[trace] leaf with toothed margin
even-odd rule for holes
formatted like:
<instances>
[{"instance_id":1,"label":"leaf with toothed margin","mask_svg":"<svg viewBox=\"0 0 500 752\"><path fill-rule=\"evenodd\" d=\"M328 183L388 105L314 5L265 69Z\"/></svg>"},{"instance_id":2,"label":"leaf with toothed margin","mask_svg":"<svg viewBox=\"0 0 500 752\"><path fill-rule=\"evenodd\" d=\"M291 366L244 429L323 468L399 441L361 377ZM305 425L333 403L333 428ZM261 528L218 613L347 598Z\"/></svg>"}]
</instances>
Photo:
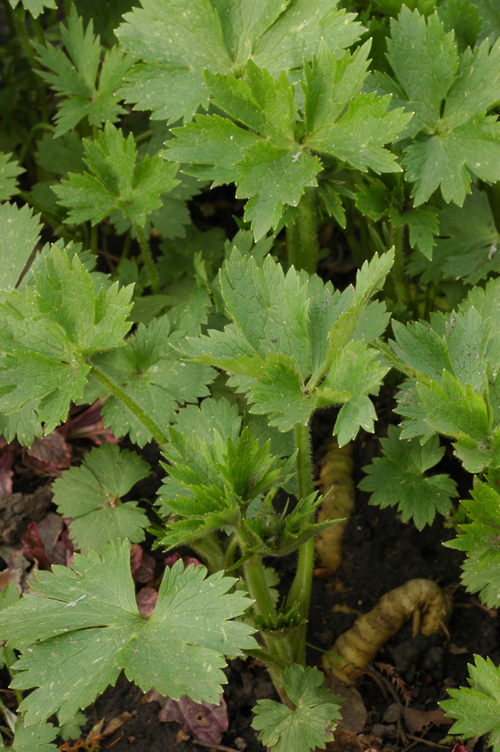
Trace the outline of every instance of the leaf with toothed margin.
<instances>
[{"instance_id":1,"label":"leaf with toothed margin","mask_svg":"<svg viewBox=\"0 0 500 752\"><path fill-rule=\"evenodd\" d=\"M137 608L134 583L130 571L130 543L126 541L107 545L100 556L91 550L87 555L76 554L71 568L56 565L51 572L37 572L30 593L0 613L0 637L23 652L15 667L16 675L12 686L18 689L34 689L20 704L26 726L41 723L56 712L61 723L70 720L79 709L88 706L109 684L114 685L122 669L130 681L136 682L144 692L153 687L162 694L178 699L185 694L197 702L218 702L226 678L222 670L226 666L225 656L241 655L242 650L257 647L250 626L234 619L242 615L252 602L240 590L230 592L236 581L220 572L208 577L205 567L184 566L182 559L165 571L154 610L149 618L142 617Z\"/></svg>"}]
</instances>

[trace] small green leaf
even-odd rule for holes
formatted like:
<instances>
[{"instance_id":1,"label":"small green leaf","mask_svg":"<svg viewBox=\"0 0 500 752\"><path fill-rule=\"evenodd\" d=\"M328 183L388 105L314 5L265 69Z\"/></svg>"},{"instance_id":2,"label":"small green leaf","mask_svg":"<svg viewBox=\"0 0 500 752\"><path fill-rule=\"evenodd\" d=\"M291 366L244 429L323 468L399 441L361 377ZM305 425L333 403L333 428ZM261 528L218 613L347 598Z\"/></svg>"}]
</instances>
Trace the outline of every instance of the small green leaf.
<instances>
[{"instance_id":1,"label":"small green leaf","mask_svg":"<svg viewBox=\"0 0 500 752\"><path fill-rule=\"evenodd\" d=\"M85 29L73 5L66 26L61 25L61 35L66 48L66 53L54 45L43 45L35 43L39 63L49 70L39 71L39 75L50 84L63 100L59 105L55 120L57 125L53 136L58 137L71 130L85 117L91 125L100 127L106 122L116 122L126 111L120 104L115 92L132 63L132 58L127 56L115 46L102 55L99 40L93 33L93 23L91 19Z\"/></svg>"},{"instance_id":2,"label":"small green leaf","mask_svg":"<svg viewBox=\"0 0 500 752\"><path fill-rule=\"evenodd\" d=\"M337 721L341 719L340 706L341 698L333 695L323 686L324 676L316 669L295 664L284 670L283 683L292 707L270 700L259 700L254 710L255 717L251 725L259 732L259 740L275 752L307 752L307 750L324 749L327 742L332 740Z\"/></svg>"},{"instance_id":3,"label":"small green leaf","mask_svg":"<svg viewBox=\"0 0 500 752\"><path fill-rule=\"evenodd\" d=\"M15 734L12 746L8 748L13 752L56 752L60 748L50 742L55 740L58 734L58 729L49 723L45 723L38 725L26 726L22 720L18 720L15 729Z\"/></svg>"},{"instance_id":4,"label":"small green leaf","mask_svg":"<svg viewBox=\"0 0 500 752\"><path fill-rule=\"evenodd\" d=\"M306 66L304 92L305 97L306 145L316 151L333 155L364 171L370 166L375 172L395 172L400 171L393 154L382 147L394 139L405 127L411 116L400 108L387 111L391 98L359 93L367 73L370 43L366 43L351 56L348 52L339 61L323 43L318 58L313 59L312 66Z\"/></svg>"},{"instance_id":5,"label":"small green leaf","mask_svg":"<svg viewBox=\"0 0 500 752\"><path fill-rule=\"evenodd\" d=\"M416 10L412 12L404 5L397 20L391 19L391 35L388 41L388 51L387 58L421 125L432 129L440 117L441 103L448 93L455 80L459 60L452 32L445 35L443 27L436 13L427 20Z\"/></svg>"},{"instance_id":6,"label":"small green leaf","mask_svg":"<svg viewBox=\"0 0 500 752\"><path fill-rule=\"evenodd\" d=\"M452 204L439 214L439 234L433 254L431 266L427 259L415 258L409 266L410 274L420 274L422 283L438 282L444 279L462 279L466 284L475 285L480 280L500 271L500 253L496 252L500 244L500 233L497 231L487 194L473 187L471 195L467 196L462 208ZM422 208L415 211L426 211Z\"/></svg>"},{"instance_id":7,"label":"small green leaf","mask_svg":"<svg viewBox=\"0 0 500 752\"><path fill-rule=\"evenodd\" d=\"M140 480L149 474L149 466L134 453L126 450L121 451L116 445L105 444L92 450L85 457L84 462L78 467L73 467L63 473L53 484L54 500L61 515L72 520L70 527L70 535L83 554L91 549L100 554L110 539L124 541L127 537L132 543L144 540L144 529L148 524L148 518L135 501L122 502L121 498Z\"/></svg>"},{"instance_id":8,"label":"small green leaf","mask_svg":"<svg viewBox=\"0 0 500 752\"><path fill-rule=\"evenodd\" d=\"M500 752L500 724L499 720L500 706L500 671L489 658L485 659L475 654L475 663L468 666L469 670L468 680L471 687L464 687L448 690L451 698L439 703L447 715L456 721L449 732L468 738L489 734L489 743L494 752Z\"/></svg>"},{"instance_id":9,"label":"small green leaf","mask_svg":"<svg viewBox=\"0 0 500 752\"><path fill-rule=\"evenodd\" d=\"M276 230L283 213L284 205L297 206L306 187L317 185L316 176L323 168L318 157L309 157L299 149L295 154L293 149L282 149L262 142L248 148L244 159L238 163L237 198L248 198L245 210L245 219L251 222L256 242L261 239L269 229Z\"/></svg>"},{"instance_id":10,"label":"small green leaf","mask_svg":"<svg viewBox=\"0 0 500 752\"><path fill-rule=\"evenodd\" d=\"M497 490L498 486L498 471L491 471L484 482L476 480L471 494L473 498L461 502L462 507L466 510L468 517L467 523L460 525L457 538L444 544L448 547L467 552L467 558L463 565L462 582L469 592L480 593L481 600L489 607L496 608L500 605L500 554L498 545L500 526L500 495Z\"/></svg>"},{"instance_id":11,"label":"small green leaf","mask_svg":"<svg viewBox=\"0 0 500 752\"><path fill-rule=\"evenodd\" d=\"M60 204L70 209L66 223L79 223L89 220L95 225L116 211L142 226L144 225L148 214L161 206L160 196L167 193L179 183L176 179L177 165L168 163L158 155L151 157L147 154L142 161L137 164L137 151L132 133L126 139L121 131L108 122L99 134L97 141L84 140L85 155L84 160L91 171L80 174L69 173L68 179L53 187Z\"/></svg>"},{"instance_id":12,"label":"small green leaf","mask_svg":"<svg viewBox=\"0 0 500 752\"><path fill-rule=\"evenodd\" d=\"M372 492L369 504L382 507L397 506L404 522L412 519L419 530L433 522L436 511L446 516L451 510L451 497L456 496L456 483L445 474L426 476L425 472L435 466L442 458L445 449L440 448L438 438L434 436L423 446L415 440L405 441L400 438L400 430L393 426L389 426L387 439L381 439L384 457L373 459L372 464L362 469L368 475L358 484L361 490Z\"/></svg>"}]
</instances>

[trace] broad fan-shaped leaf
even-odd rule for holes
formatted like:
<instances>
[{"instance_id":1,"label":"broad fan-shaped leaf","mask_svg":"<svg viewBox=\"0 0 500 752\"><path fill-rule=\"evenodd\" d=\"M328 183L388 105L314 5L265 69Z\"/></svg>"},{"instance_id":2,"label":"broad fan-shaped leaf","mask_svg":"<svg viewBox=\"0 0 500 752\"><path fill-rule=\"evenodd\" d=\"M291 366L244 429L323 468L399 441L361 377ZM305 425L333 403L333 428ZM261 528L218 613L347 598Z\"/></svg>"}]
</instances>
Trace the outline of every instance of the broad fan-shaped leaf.
<instances>
[{"instance_id":1,"label":"broad fan-shaped leaf","mask_svg":"<svg viewBox=\"0 0 500 752\"><path fill-rule=\"evenodd\" d=\"M204 79L204 71L215 73L230 73L238 77L250 59L276 77L284 71L301 68L304 59L310 60L321 40L325 38L331 49L339 55L359 38L363 28L354 19L355 15L338 8L333 0L317 0L312 9L309 0L274 0L265 2L252 0L191 0L188 5L178 0L142 0L141 6L126 14L117 34L123 47L142 60L133 67L120 93L138 109L153 110L153 118L174 121L181 119L190 120L200 106L207 109L210 97Z\"/></svg>"},{"instance_id":2,"label":"broad fan-shaped leaf","mask_svg":"<svg viewBox=\"0 0 500 752\"><path fill-rule=\"evenodd\" d=\"M13 752L57 752L59 747L52 743L58 735L58 730L51 723L46 723L39 725L26 726L22 720L18 720L15 727L15 733L12 745L9 749Z\"/></svg>"},{"instance_id":3,"label":"broad fan-shaped leaf","mask_svg":"<svg viewBox=\"0 0 500 752\"><path fill-rule=\"evenodd\" d=\"M78 709L85 707L110 684L114 684L121 670L146 692L153 687L162 694L177 699L185 695L198 702L219 702L222 686L227 680L221 669L225 666L224 655L240 655L244 649L257 647L250 628L246 623L231 621L242 614L251 602L241 591L229 592L236 581L219 573L207 578L205 567L186 567L181 560L165 571L154 611L148 619L140 615L136 604L134 584L130 571L129 542L108 544L99 557L95 552L76 555L71 569L61 566L54 567L52 572L37 572L31 593L0 614L0 636L12 645L24 651L16 666L15 687L21 689L35 688L20 705L27 725L39 723L57 712L61 723L71 719Z\"/></svg>"}]
</instances>

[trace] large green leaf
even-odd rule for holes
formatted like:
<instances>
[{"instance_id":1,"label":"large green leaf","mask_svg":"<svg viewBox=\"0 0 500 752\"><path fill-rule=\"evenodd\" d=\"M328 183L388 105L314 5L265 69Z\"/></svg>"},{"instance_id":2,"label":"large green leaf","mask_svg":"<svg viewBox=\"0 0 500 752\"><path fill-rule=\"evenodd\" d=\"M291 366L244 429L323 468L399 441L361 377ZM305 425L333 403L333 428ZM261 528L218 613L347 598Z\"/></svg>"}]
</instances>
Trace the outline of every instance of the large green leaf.
<instances>
[{"instance_id":1,"label":"large green leaf","mask_svg":"<svg viewBox=\"0 0 500 752\"><path fill-rule=\"evenodd\" d=\"M79 708L85 708L110 684L115 684L121 669L146 692L153 687L162 694L178 700L184 694L196 702L219 702L224 676L225 655L240 655L243 649L257 647L250 626L233 618L241 615L252 602L240 591L229 592L236 581L220 572L207 578L205 568L189 566L185 571L182 561L165 570L154 611L149 618L142 617L137 609L134 585L130 570L129 542L108 544L99 557L95 552L76 555L71 569L58 565L50 572L37 572L31 593L0 614L0 636L12 645L24 651L16 666L16 676L12 685L19 689L35 688L20 705L27 725L39 723L57 712L61 723L70 720Z\"/></svg>"}]
</instances>

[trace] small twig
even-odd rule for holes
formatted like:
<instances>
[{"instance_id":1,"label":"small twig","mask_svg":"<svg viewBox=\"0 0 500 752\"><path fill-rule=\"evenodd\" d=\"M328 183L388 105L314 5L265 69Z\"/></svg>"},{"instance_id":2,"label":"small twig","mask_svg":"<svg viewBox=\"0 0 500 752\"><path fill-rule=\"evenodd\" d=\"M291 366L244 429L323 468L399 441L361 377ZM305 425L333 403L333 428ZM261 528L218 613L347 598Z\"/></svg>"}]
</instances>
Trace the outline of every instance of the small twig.
<instances>
[{"instance_id":1,"label":"small twig","mask_svg":"<svg viewBox=\"0 0 500 752\"><path fill-rule=\"evenodd\" d=\"M406 752L417 743L421 743L433 748L443 750L448 750L450 749L449 745L443 745L438 743L432 742L422 737L417 737L408 733L406 733L407 738L413 740L414 744L411 745L403 751Z\"/></svg>"},{"instance_id":2,"label":"small twig","mask_svg":"<svg viewBox=\"0 0 500 752\"><path fill-rule=\"evenodd\" d=\"M222 752L238 752L238 750L221 745L210 743L206 743L198 740L192 739L192 742L197 745L212 749L220 750Z\"/></svg>"}]
</instances>

